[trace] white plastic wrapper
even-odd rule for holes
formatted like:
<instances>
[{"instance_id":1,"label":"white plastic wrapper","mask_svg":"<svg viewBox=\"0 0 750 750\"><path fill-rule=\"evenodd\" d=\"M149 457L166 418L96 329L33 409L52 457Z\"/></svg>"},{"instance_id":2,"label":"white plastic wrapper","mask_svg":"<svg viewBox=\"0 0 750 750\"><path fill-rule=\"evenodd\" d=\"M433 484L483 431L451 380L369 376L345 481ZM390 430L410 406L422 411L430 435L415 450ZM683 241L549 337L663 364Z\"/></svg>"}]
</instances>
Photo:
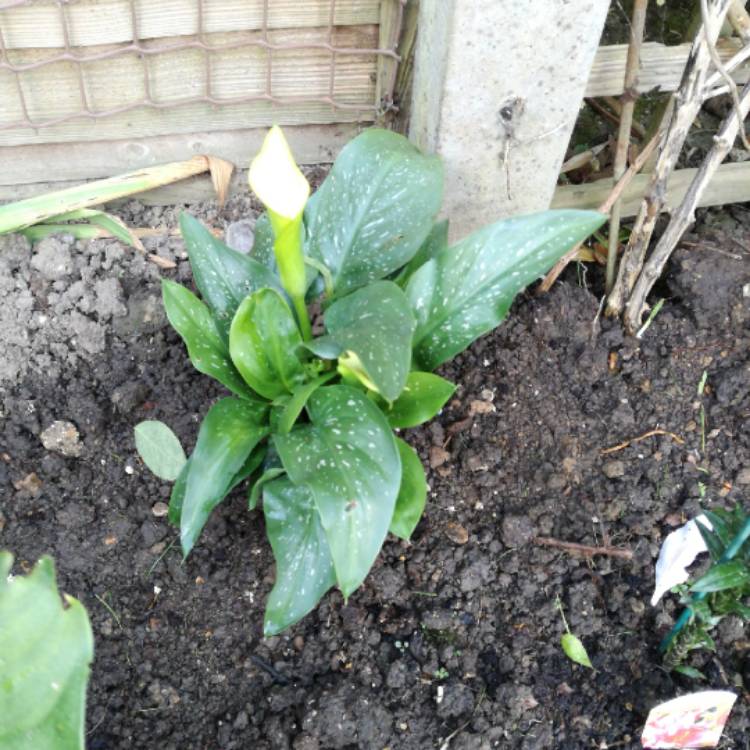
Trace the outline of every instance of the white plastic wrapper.
<instances>
[{"instance_id":1,"label":"white plastic wrapper","mask_svg":"<svg viewBox=\"0 0 750 750\"><path fill-rule=\"evenodd\" d=\"M687 569L693 562L699 554L708 551L697 525L698 520L709 529L713 529L710 523L704 515L700 515L668 535L663 542L655 568L655 590L651 600L651 605L655 606L664 594L673 587L686 581L689 576Z\"/></svg>"}]
</instances>

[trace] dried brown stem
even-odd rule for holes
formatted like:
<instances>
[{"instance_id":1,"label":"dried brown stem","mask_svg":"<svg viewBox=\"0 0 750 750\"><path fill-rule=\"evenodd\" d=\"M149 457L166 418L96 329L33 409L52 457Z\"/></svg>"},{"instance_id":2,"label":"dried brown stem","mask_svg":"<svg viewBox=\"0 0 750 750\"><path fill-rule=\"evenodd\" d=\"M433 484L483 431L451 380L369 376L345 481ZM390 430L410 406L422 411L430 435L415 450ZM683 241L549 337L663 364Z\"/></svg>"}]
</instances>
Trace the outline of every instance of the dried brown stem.
<instances>
[{"instance_id":1,"label":"dried brown stem","mask_svg":"<svg viewBox=\"0 0 750 750\"><path fill-rule=\"evenodd\" d=\"M722 22L732 0L717 0L710 8L708 26L704 23L694 42L688 58L680 87L676 93L676 103L669 127L664 136L654 171L621 262L616 282L607 299L606 314L613 317L620 315L642 269L646 253L658 218L664 208L666 201L668 179L674 168L688 133L704 101L707 90L706 84L712 64L710 46L715 43Z\"/></svg>"},{"instance_id":2,"label":"dried brown stem","mask_svg":"<svg viewBox=\"0 0 750 750\"><path fill-rule=\"evenodd\" d=\"M628 549L606 546L598 547L563 541L548 537L535 537L534 542L540 545L557 548L591 557L599 555L619 558L629 560L633 558L633 552Z\"/></svg>"},{"instance_id":3,"label":"dried brown stem","mask_svg":"<svg viewBox=\"0 0 750 750\"><path fill-rule=\"evenodd\" d=\"M626 170L631 130L635 105L638 98L637 80L640 64L640 53L645 23L648 0L635 0L634 4L626 66L620 118L612 181L616 184ZM621 213L621 201L618 197L611 209L605 288L607 293L611 291L614 281L619 245L620 217Z\"/></svg>"},{"instance_id":4,"label":"dried brown stem","mask_svg":"<svg viewBox=\"0 0 750 750\"><path fill-rule=\"evenodd\" d=\"M695 219L694 212L709 182L733 145L741 124L750 111L750 83L744 87L739 103L739 109L728 114L714 139L714 144L700 167L677 210L672 214L669 224L639 276L626 307L624 320L626 328L630 331L635 331L639 326L642 315L646 308L646 299L654 284L661 274L667 261L683 234L693 223Z\"/></svg>"},{"instance_id":5,"label":"dried brown stem","mask_svg":"<svg viewBox=\"0 0 750 750\"><path fill-rule=\"evenodd\" d=\"M606 200L597 209L602 213L609 213L613 204L621 195L633 178L643 167L653 152L661 135L657 134L643 149L628 169L613 188ZM548 291L568 264L576 257L583 243L578 243L563 256L547 274L538 289L538 293L544 293Z\"/></svg>"},{"instance_id":6,"label":"dried brown stem","mask_svg":"<svg viewBox=\"0 0 750 750\"><path fill-rule=\"evenodd\" d=\"M607 455L624 449L628 447L634 442L638 442L653 436L665 435L670 437L679 444L684 444L685 440L672 432L660 428L656 428L648 431L642 435L636 437L622 442L609 448L603 449L600 451L600 455Z\"/></svg>"}]
</instances>

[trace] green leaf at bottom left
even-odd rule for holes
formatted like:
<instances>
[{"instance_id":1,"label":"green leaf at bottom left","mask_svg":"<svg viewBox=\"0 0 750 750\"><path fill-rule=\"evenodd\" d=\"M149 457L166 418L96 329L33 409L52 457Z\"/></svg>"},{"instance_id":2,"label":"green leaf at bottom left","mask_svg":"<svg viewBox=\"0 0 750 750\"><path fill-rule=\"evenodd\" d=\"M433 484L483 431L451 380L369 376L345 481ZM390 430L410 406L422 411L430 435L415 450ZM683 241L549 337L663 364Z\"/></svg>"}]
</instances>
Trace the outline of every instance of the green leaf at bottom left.
<instances>
[{"instance_id":1,"label":"green leaf at bottom left","mask_svg":"<svg viewBox=\"0 0 750 750\"><path fill-rule=\"evenodd\" d=\"M321 598L335 583L336 579L329 545L310 491L304 486L297 486L285 478L279 478L265 485L263 489L263 505L267 532L276 562L276 581L269 597L265 613L264 636L275 635L299 620L312 610Z\"/></svg>"},{"instance_id":2,"label":"green leaf at bottom left","mask_svg":"<svg viewBox=\"0 0 750 750\"><path fill-rule=\"evenodd\" d=\"M56 587L54 562L48 557L42 558L29 576L9 578L13 557L4 551L0 556L0 700L0 750L84 750L84 734L86 688L93 652L93 637L85 609L76 599L66 596L67 608L64 608Z\"/></svg>"}]
</instances>

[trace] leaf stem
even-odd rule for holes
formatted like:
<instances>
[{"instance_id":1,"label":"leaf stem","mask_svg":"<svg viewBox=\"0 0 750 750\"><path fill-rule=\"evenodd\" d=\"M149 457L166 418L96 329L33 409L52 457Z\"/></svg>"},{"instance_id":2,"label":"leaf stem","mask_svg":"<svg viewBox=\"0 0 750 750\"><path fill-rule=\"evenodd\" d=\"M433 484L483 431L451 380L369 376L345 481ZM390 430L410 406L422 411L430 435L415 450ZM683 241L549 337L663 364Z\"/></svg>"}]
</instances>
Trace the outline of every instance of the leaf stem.
<instances>
[{"instance_id":1,"label":"leaf stem","mask_svg":"<svg viewBox=\"0 0 750 750\"><path fill-rule=\"evenodd\" d=\"M567 633L571 632L564 614L563 606L562 605L559 596L556 596L555 604L559 611L563 622L563 624Z\"/></svg>"},{"instance_id":2,"label":"leaf stem","mask_svg":"<svg viewBox=\"0 0 750 750\"><path fill-rule=\"evenodd\" d=\"M323 278L326 298L330 298L333 294L333 280L330 271L325 264L307 256L304 256L304 263L317 270Z\"/></svg>"},{"instance_id":3,"label":"leaf stem","mask_svg":"<svg viewBox=\"0 0 750 750\"><path fill-rule=\"evenodd\" d=\"M293 296L292 300L298 320L303 339L305 341L310 341L312 338L312 334L311 325L304 297Z\"/></svg>"}]
</instances>

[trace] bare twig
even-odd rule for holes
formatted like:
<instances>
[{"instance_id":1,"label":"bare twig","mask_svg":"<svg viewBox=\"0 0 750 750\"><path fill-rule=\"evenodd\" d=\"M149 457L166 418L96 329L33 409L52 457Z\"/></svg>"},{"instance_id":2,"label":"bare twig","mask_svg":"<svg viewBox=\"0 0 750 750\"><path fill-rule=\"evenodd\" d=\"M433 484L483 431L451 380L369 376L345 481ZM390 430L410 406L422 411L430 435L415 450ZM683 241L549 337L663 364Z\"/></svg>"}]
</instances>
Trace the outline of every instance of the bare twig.
<instances>
[{"instance_id":1,"label":"bare twig","mask_svg":"<svg viewBox=\"0 0 750 750\"><path fill-rule=\"evenodd\" d=\"M655 428L639 436L622 442L609 448L603 449L600 451L600 455L607 455L624 449L630 446L632 443L641 441L654 436L664 435L668 436L680 445L684 444L685 440L672 432L659 428Z\"/></svg>"},{"instance_id":2,"label":"bare twig","mask_svg":"<svg viewBox=\"0 0 750 750\"><path fill-rule=\"evenodd\" d=\"M616 152L614 163L613 178L615 185L622 176L626 169L635 104L638 98L637 80L640 64L640 53L645 23L648 0L635 0L634 5L627 59ZM619 197L614 203L611 210L605 288L607 292L611 291L614 281L619 244L621 200Z\"/></svg>"},{"instance_id":3,"label":"bare twig","mask_svg":"<svg viewBox=\"0 0 750 750\"><path fill-rule=\"evenodd\" d=\"M602 104L596 99L592 98L586 98L585 101L593 110L613 124L619 127L620 119L619 113L610 109ZM645 131L639 123L633 123L631 130L632 135L640 138L644 136Z\"/></svg>"},{"instance_id":4,"label":"bare twig","mask_svg":"<svg viewBox=\"0 0 750 750\"><path fill-rule=\"evenodd\" d=\"M744 117L741 113L741 107L739 95L736 83L727 70L725 69L717 50L715 44L711 39L711 34L707 33L706 38L712 61L718 72L725 81L732 99L734 106L734 110L738 119L738 132L743 144L744 148L750 151L750 143L745 132L744 125ZM700 5L704 28L708 31L712 20L708 10L707 0L700 0Z\"/></svg>"},{"instance_id":5,"label":"bare twig","mask_svg":"<svg viewBox=\"0 0 750 750\"><path fill-rule=\"evenodd\" d=\"M613 204L621 195L633 178L643 167L656 147L662 134L657 134L643 149L628 169L613 188L606 200L597 209L602 213L609 213ZM538 293L544 293L548 291L565 268L577 255L582 243L578 243L563 256L547 274L538 289Z\"/></svg>"},{"instance_id":6,"label":"bare twig","mask_svg":"<svg viewBox=\"0 0 750 750\"><path fill-rule=\"evenodd\" d=\"M750 111L750 83L744 87L739 104L739 110L730 112L722 124L711 149L701 165L677 210L672 215L667 228L640 274L632 292L625 311L625 325L628 330L633 331L638 327L646 305L646 299L655 282L659 277L667 261L683 234L695 221L695 209L712 177L730 150L736 138L740 125Z\"/></svg>"},{"instance_id":7,"label":"bare twig","mask_svg":"<svg viewBox=\"0 0 750 750\"><path fill-rule=\"evenodd\" d=\"M676 103L669 127L664 135L654 172L620 265L616 282L608 297L606 313L611 316L619 316L634 286L643 266L644 258L659 216L665 206L667 181L674 168L688 133L705 99L706 85L712 63L710 48L715 42L722 22L732 0L718 0L709 7L708 24L703 24L693 44L688 58L680 87L676 94Z\"/></svg>"},{"instance_id":8,"label":"bare twig","mask_svg":"<svg viewBox=\"0 0 750 750\"><path fill-rule=\"evenodd\" d=\"M632 551L628 549L608 546L600 546L598 547L563 541L548 537L535 537L534 542L540 545L553 547L580 554L590 557L599 555L622 558L628 560L632 559L633 555Z\"/></svg>"},{"instance_id":9,"label":"bare twig","mask_svg":"<svg viewBox=\"0 0 750 750\"><path fill-rule=\"evenodd\" d=\"M571 158L564 162L560 170L561 174L581 168L594 161L598 155L607 147L608 143L602 143L584 151L573 155Z\"/></svg>"}]
</instances>

